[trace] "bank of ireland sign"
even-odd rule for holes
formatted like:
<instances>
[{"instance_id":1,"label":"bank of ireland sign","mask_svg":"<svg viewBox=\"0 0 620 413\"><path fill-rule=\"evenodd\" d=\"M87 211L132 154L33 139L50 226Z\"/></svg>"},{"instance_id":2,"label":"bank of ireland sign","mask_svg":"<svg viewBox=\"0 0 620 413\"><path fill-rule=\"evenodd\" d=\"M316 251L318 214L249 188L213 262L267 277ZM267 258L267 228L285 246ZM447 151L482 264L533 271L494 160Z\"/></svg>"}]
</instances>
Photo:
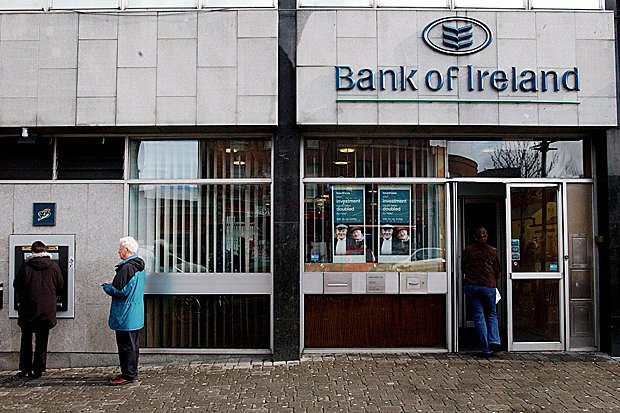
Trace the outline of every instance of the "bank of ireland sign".
<instances>
[{"instance_id":1,"label":"bank of ireland sign","mask_svg":"<svg viewBox=\"0 0 620 413\"><path fill-rule=\"evenodd\" d=\"M401 92L402 97L395 98L392 93L390 98L354 98L338 97L337 102L431 102L482 103L540 103L579 104L574 100L552 100L556 92L576 92L580 90L580 76L578 67L538 70L534 68L521 66L518 62L512 62L510 67L498 67L497 70L480 68L470 64L460 66L454 65L443 68L434 68L420 73L416 67L401 66L377 70L373 68L357 68L346 65L335 66L336 84L337 91L381 91L388 90ZM493 43L493 32L483 21L468 17L452 16L437 19L428 23L422 31L420 37L427 46L438 53L456 56L469 55L483 51ZM462 77L466 81L460 83L466 86L466 90L459 93L459 98L433 98L415 99L407 97L407 91L423 90L432 96L433 92L454 90ZM500 99L478 99L475 93L490 89L499 92ZM501 99L503 91L511 93L511 99ZM541 99L539 92L548 92L549 99Z\"/></svg>"}]
</instances>

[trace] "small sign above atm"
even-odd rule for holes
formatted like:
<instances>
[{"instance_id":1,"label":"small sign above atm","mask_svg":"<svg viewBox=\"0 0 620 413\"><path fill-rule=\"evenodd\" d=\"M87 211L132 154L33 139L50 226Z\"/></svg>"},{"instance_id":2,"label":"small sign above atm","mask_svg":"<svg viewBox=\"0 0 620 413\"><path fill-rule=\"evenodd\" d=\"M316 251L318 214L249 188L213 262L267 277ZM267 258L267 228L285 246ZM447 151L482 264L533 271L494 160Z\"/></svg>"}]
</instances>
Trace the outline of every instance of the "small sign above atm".
<instances>
[{"instance_id":1,"label":"small sign above atm","mask_svg":"<svg viewBox=\"0 0 620 413\"><path fill-rule=\"evenodd\" d=\"M33 226L56 226L56 203L33 203Z\"/></svg>"}]
</instances>

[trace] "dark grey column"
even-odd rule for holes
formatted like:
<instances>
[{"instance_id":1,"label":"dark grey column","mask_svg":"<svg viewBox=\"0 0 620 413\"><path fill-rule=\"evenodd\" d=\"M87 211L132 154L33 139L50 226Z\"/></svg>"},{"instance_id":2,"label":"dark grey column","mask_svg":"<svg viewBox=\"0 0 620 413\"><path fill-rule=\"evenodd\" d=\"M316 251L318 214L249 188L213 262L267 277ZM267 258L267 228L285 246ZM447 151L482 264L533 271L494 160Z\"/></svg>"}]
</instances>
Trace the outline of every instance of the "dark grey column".
<instances>
[{"instance_id":1,"label":"dark grey column","mask_svg":"<svg viewBox=\"0 0 620 413\"><path fill-rule=\"evenodd\" d=\"M606 177L599 173L598 187L600 192L598 200L599 210L599 231L604 238L604 242L601 249L599 274L601 349L613 356L620 356L620 296L620 130L615 129L607 132L606 153L597 152L597 156L604 156L605 165L600 165L601 172L606 172Z\"/></svg>"},{"instance_id":2,"label":"dark grey column","mask_svg":"<svg viewBox=\"0 0 620 413\"><path fill-rule=\"evenodd\" d=\"M300 250L300 204L299 200L300 182L300 136L296 123L295 59L296 51L296 4L294 0L279 0L279 26L278 41L279 45L278 64L278 126L274 143L274 201L273 210L274 232L274 360L292 360L299 359L300 349Z\"/></svg>"},{"instance_id":3,"label":"dark grey column","mask_svg":"<svg viewBox=\"0 0 620 413\"><path fill-rule=\"evenodd\" d=\"M606 144L602 150L597 150L597 162L599 225L599 233L604 236L604 242L601 246L599 274L601 349L613 356L620 356L620 298L620 244L620 129L616 129L607 132ZM616 56L616 67L619 68L620 58L618 41L619 25L618 19L619 15L618 6L616 0L606 0L606 9L614 11L615 18ZM616 91L618 110L618 119L620 119L620 79L617 71Z\"/></svg>"}]
</instances>

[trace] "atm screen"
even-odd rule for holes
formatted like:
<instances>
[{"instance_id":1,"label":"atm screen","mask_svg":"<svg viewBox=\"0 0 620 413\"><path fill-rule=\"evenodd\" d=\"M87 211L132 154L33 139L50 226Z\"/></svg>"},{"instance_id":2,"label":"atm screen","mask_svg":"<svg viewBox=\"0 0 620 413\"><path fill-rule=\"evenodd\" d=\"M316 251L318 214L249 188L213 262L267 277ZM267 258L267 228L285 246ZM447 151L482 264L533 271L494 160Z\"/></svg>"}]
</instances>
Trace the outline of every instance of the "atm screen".
<instances>
[{"instance_id":1,"label":"atm screen","mask_svg":"<svg viewBox=\"0 0 620 413\"><path fill-rule=\"evenodd\" d=\"M60 268L64 281L64 285L61 292L57 297L57 312L67 311L68 307L68 247L62 245L61 247L48 245L46 251L52 255L52 261L56 262ZM15 274L17 274L21 266L32 254L30 246L15 246ZM17 311L18 295L16 291L15 303L14 301L15 309Z\"/></svg>"}]
</instances>

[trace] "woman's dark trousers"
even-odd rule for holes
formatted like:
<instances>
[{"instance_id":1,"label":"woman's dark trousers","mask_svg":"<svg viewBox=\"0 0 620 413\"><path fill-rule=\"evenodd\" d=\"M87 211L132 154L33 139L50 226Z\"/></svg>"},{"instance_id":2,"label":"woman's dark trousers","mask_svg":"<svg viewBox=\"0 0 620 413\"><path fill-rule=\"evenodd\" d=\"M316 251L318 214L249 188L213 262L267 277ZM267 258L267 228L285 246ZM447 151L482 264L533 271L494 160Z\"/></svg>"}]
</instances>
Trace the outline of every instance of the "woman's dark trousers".
<instances>
[{"instance_id":1,"label":"woman's dark trousers","mask_svg":"<svg viewBox=\"0 0 620 413\"><path fill-rule=\"evenodd\" d=\"M20 353L19 369L23 372L33 372L39 375L46 370L47 349L49 333L50 328L35 328L23 327L22 330ZM35 342L34 357L33 359L32 339L33 333L35 336Z\"/></svg>"}]
</instances>

